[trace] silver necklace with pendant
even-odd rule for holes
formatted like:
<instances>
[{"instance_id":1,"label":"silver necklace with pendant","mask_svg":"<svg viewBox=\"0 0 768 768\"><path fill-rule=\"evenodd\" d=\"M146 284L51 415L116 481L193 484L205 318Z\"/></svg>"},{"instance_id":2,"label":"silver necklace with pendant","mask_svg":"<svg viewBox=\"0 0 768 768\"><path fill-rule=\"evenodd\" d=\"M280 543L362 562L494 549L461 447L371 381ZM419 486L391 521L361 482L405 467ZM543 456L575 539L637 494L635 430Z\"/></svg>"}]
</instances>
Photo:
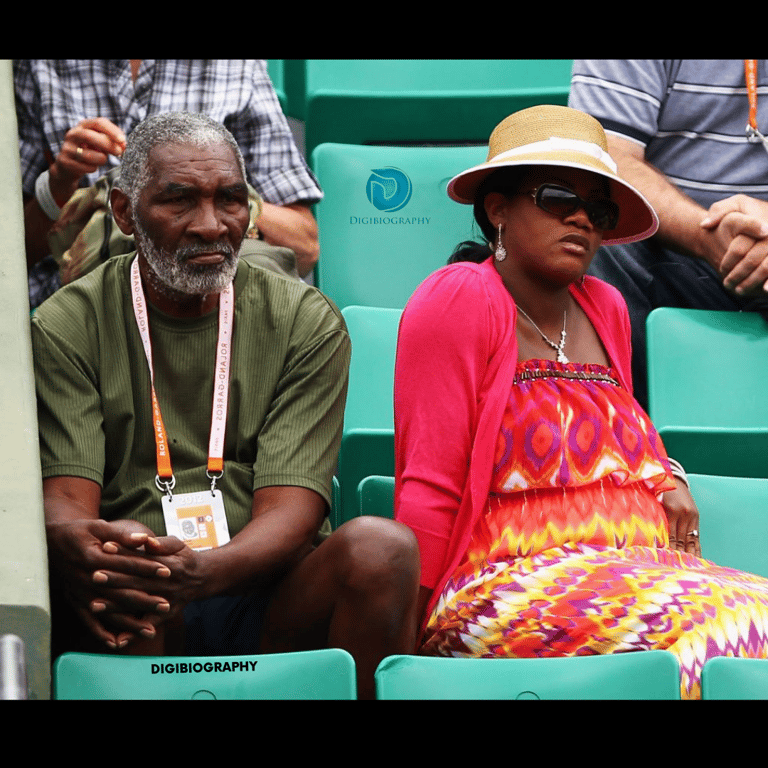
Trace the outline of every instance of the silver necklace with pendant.
<instances>
[{"instance_id":1,"label":"silver necklace with pendant","mask_svg":"<svg viewBox=\"0 0 768 768\"><path fill-rule=\"evenodd\" d=\"M525 311L518 305L517 309L533 326L547 344L557 352L556 358L557 362L564 363L570 362L564 353L564 348L566 340L566 327L567 311L564 311L564 317L563 328L560 335L560 342L557 344L550 340L541 330Z\"/></svg>"}]
</instances>

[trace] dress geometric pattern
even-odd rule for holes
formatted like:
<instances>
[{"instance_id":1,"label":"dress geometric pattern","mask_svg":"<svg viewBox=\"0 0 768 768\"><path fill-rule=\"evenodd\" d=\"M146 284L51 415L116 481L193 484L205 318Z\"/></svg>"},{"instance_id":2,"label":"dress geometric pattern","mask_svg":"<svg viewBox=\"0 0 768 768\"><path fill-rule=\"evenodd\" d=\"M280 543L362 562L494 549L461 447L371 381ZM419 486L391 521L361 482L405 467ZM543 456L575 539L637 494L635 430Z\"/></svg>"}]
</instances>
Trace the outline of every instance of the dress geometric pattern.
<instances>
[{"instance_id":1,"label":"dress geometric pattern","mask_svg":"<svg viewBox=\"0 0 768 768\"><path fill-rule=\"evenodd\" d=\"M680 662L682 698L700 698L700 672L707 659L718 655L768 658L768 581L669 548L666 517L658 495L673 486L663 447L647 416L628 393L620 387L612 371L600 366L525 360L518 367L496 448L496 462L487 511L479 520L463 560L445 586L425 631L421 653L428 655L507 657L573 656L661 649L672 651Z\"/></svg>"}]
</instances>

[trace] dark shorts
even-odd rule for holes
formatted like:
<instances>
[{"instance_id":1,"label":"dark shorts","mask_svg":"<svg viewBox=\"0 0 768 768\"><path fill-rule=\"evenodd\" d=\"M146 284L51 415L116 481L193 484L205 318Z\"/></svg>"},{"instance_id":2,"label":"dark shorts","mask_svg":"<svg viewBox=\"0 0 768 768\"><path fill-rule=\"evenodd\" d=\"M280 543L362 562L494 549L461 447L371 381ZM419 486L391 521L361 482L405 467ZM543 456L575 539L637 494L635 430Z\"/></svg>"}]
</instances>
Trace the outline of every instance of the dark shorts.
<instances>
[{"instance_id":1,"label":"dark shorts","mask_svg":"<svg viewBox=\"0 0 768 768\"><path fill-rule=\"evenodd\" d=\"M246 655L259 653L265 615L273 590L268 588L241 596L220 596L190 603L184 610L185 630L184 655L191 656Z\"/></svg>"}]
</instances>

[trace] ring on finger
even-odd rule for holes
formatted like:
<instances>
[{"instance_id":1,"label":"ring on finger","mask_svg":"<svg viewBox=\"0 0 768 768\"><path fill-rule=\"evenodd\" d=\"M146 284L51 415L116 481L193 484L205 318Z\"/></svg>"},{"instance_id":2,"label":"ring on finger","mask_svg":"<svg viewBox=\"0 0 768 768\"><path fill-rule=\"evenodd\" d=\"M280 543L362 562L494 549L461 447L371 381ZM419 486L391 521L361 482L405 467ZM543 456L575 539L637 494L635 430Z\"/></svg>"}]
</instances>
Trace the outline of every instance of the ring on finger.
<instances>
[{"instance_id":1,"label":"ring on finger","mask_svg":"<svg viewBox=\"0 0 768 768\"><path fill-rule=\"evenodd\" d=\"M82 156L83 154L83 146L78 146L76 149L76 154L78 158Z\"/></svg>"},{"instance_id":2,"label":"ring on finger","mask_svg":"<svg viewBox=\"0 0 768 768\"><path fill-rule=\"evenodd\" d=\"M697 529L694 529L685 534L689 537L698 537L699 533Z\"/></svg>"}]
</instances>

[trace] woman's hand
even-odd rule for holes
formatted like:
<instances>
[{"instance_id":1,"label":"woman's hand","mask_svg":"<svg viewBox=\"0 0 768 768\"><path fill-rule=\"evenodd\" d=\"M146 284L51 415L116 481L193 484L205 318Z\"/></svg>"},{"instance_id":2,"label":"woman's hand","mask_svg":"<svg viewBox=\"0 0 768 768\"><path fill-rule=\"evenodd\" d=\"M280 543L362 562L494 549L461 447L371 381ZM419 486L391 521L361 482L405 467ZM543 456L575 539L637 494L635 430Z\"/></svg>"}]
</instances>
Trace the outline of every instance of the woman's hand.
<instances>
[{"instance_id":1,"label":"woman's hand","mask_svg":"<svg viewBox=\"0 0 768 768\"><path fill-rule=\"evenodd\" d=\"M701 557L701 550L699 532L699 513L694 500L687 485L680 478L675 478L676 489L664 493L662 497L662 503L668 520L670 548L686 552Z\"/></svg>"}]
</instances>

